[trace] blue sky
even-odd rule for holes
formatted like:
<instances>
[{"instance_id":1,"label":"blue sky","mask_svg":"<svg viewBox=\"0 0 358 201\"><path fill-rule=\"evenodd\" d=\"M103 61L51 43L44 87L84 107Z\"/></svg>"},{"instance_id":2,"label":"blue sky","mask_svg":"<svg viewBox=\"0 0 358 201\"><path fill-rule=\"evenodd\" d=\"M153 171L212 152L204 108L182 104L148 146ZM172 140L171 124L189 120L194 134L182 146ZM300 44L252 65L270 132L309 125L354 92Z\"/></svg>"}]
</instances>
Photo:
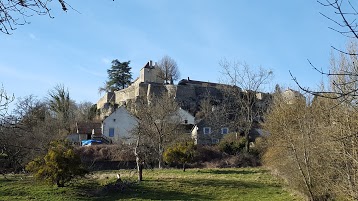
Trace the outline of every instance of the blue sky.
<instances>
[{"instance_id":1,"label":"blue sky","mask_svg":"<svg viewBox=\"0 0 358 201\"><path fill-rule=\"evenodd\" d=\"M327 27L333 24L318 13L320 12L331 13L314 1L291 1L273 0L269 1L231 0L220 1L215 0L92 0L80 1L68 0L67 2L80 13L70 9L68 12L62 12L56 1L52 2L52 19L45 16L34 16L28 19L31 23L24 26L18 26L12 35L0 34L0 81L8 93L14 93L17 98L32 94L42 99L56 84L63 84L69 89L71 97L77 102L88 101L95 103L100 97L97 90L107 79L106 69L110 68L110 61L117 58L121 61L131 60L133 79L137 77L139 71L148 60L157 61L166 54L177 61L182 77L205 81L218 82L220 77L219 61L223 59L245 62L254 68L258 66L273 70L275 78L267 88L272 90L276 83L286 87L297 88L289 74L289 69L304 86L317 87L322 77L312 69L306 59L310 59L316 66L325 69L329 68L331 45L344 49L347 39Z\"/></svg>"}]
</instances>

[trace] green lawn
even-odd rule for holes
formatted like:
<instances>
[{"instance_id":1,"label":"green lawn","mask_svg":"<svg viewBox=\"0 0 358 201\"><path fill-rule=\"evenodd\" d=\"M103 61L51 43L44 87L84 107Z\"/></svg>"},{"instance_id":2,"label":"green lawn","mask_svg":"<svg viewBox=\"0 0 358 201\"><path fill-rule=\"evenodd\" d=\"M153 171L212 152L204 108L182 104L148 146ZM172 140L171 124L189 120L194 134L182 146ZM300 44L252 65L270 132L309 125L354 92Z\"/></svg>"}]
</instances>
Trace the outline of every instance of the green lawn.
<instances>
[{"instance_id":1,"label":"green lawn","mask_svg":"<svg viewBox=\"0 0 358 201\"><path fill-rule=\"evenodd\" d=\"M62 188L58 188L54 186L48 186L39 182L35 181L30 177L22 175L9 175L7 180L0 175L0 200L105 200L246 200L258 200L262 201L269 200L275 201L280 200L303 200L297 196L292 195L283 188L278 179L274 178L265 170L258 168L245 168L233 169L189 169L185 172L175 169L153 170L144 170L144 181L139 184L134 183L122 191L112 191L106 190L105 185L113 183L116 179L116 174L120 173L123 180L128 181L134 181L136 176L133 171L124 170L116 171L96 172L88 176L84 179L80 179L73 182Z\"/></svg>"}]
</instances>

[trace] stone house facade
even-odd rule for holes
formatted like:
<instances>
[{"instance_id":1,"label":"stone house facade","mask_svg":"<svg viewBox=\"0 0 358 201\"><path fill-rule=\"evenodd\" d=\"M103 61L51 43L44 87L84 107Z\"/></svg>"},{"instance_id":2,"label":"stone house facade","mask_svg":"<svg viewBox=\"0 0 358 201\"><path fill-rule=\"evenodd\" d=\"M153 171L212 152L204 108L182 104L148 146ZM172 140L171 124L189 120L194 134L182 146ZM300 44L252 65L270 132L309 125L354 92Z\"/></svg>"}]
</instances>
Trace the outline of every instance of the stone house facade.
<instances>
[{"instance_id":1,"label":"stone house facade","mask_svg":"<svg viewBox=\"0 0 358 201\"><path fill-rule=\"evenodd\" d=\"M235 131L234 127L233 129L229 124L224 124L220 126L214 126L206 121L205 120L201 120L195 125L194 126L191 132L191 136L194 141L195 144L205 145L209 145L218 144L220 140L224 137L224 135L231 133Z\"/></svg>"}]
</instances>

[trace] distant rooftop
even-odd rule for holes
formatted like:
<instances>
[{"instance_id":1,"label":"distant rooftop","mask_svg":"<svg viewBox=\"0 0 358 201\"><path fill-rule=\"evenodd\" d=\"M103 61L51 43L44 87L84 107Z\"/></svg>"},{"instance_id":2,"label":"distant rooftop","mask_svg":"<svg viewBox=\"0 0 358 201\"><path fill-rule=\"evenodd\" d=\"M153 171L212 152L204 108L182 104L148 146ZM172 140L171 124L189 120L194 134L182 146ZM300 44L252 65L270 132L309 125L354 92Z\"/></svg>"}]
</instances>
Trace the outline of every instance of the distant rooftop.
<instances>
[{"instance_id":1,"label":"distant rooftop","mask_svg":"<svg viewBox=\"0 0 358 201\"><path fill-rule=\"evenodd\" d=\"M76 133L85 134L101 134L102 132L101 123L87 122L80 122L76 123Z\"/></svg>"},{"instance_id":2,"label":"distant rooftop","mask_svg":"<svg viewBox=\"0 0 358 201\"><path fill-rule=\"evenodd\" d=\"M201 85L205 84L209 86L214 86L221 85L223 84L217 83L207 82L195 80L192 80L188 77L187 79L183 79L179 81L178 85L186 85L188 84Z\"/></svg>"}]
</instances>

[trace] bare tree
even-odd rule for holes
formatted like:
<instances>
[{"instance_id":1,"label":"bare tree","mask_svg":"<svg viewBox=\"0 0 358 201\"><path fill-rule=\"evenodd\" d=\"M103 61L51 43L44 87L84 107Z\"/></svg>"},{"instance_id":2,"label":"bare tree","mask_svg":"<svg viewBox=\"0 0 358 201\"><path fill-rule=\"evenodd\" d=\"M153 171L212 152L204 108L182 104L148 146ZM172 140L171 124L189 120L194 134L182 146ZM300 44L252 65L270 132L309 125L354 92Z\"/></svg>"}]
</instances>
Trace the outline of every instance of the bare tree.
<instances>
[{"instance_id":1,"label":"bare tree","mask_svg":"<svg viewBox=\"0 0 358 201\"><path fill-rule=\"evenodd\" d=\"M37 122L42 121L45 119L48 112L48 108L45 102L43 102L39 100L33 95L28 95L30 96L23 97L19 97L15 105L15 108L13 112L16 117L20 120L22 124L31 127L37 124Z\"/></svg>"},{"instance_id":2,"label":"bare tree","mask_svg":"<svg viewBox=\"0 0 358 201\"><path fill-rule=\"evenodd\" d=\"M76 104L75 111L74 110L75 116L76 121L86 122L91 121L95 119L97 114L97 109L96 104L94 104L90 102L83 102Z\"/></svg>"},{"instance_id":3,"label":"bare tree","mask_svg":"<svg viewBox=\"0 0 358 201\"><path fill-rule=\"evenodd\" d=\"M52 116L50 109L46 102L38 99L32 95L27 96L18 98L13 114L16 116L17 120L16 126L18 135L17 138L20 142L22 138L28 147L33 147L37 151L42 151L46 150L48 143L53 140L60 137L56 131L62 125L60 121Z\"/></svg>"},{"instance_id":4,"label":"bare tree","mask_svg":"<svg viewBox=\"0 0 358 201\"><path fill-rule=\"evenodd\" d=\"M8 95L3 86L1 86L0 93L0 146L1 156L5 156L4 155L8 157L8 146L9 138L12 128L12 117L8 112L9 106L14 100L14 95ZM4 174L3 166L5 166L8 164L4 164L4 160L2 160L2 165L0 165L0 174Z\"/></svg>"},{"instance_id":5,"label":"bare tree","mask_svg":"<svg viewBox=\"0 0 358 201\"><path fill-rule=\"evenodd\" d=\"M10 169L17 171L23 169L24 165L35 157L44 154L50 141L60 137L58 132L56 132L61 124L52 116L46 103L37 99L37 98L31 95L23 98L19 98L15 105L14 111L5 117L5 123L1 124L0 139L1 152L6 154L7 161Z\"/></svg>"},{"instance_id":6,"label":"bare tree","mask_svg":"<svg viewBox=\"0 0 358 201\"><path fill-rule=\"evenodd\" d=\"M9 170L14 171L22 170L26 163L32 160L36 157L45 154L50 142L54 140L63 139L69 130L63 131L65 129L69 129L69 126L75 122L75 118L74 115L67 115L66 125L63 117L68 113L69 114L81 113L81 110L77 108L75 104L69 98L68 92L62 87L56 87L52 94L52 100L40 100L32 95L18 98L14 105L14 110L10 113L8 109L9 104L14 100L14 96L10 96L2 89L0 93L0 155L5 157L5 164ZM91 104L87 103L87 107L82 107L85 112L90 108ZM76 118L81 119L87 118L88 116L84 114L85 118L79 115ZM0 170L2 167L1 163L4 163L3 159L0 163ZM68 105L68 101L71 102L69 108Z\"/></svg>"},{"instance_id":7,"label":"bare tree","mask_svg":"<svg viewBox=\"0 0 358 201\"><path fill-rule=\"evenodd\" d=\"M51 11L50 4L52 0L0 0L0 31L6 34L11 34L12 31L16 29L16 26L20 25L29 24L27 19L33 15L47 15L52 18L50 11ZM56 0L61 6L63 11L67 11L69 6L65 0Z\"/></svg>"},{"instance_id":8,"label":"bare tree","mask_svg":"<svg viewBox=\"0 0 358 201\"><path fill-rule=\"evenodd\" d=\"M308 61L312 68L320 74L328 77L332 82L334 91L330 90L320 91L315 90L302 86L299 82L297 78L293 76L290 71L291 76L300 89L311 94L332 99L338 99L342 100L349 99L355 99L358 95L357 91L358 79L357 69L358 69L356 61L358 56L356 48L348 47L348 51L341 50L333 46L331 46L335 51L344 55L347 59L343 69L335 69L327 71L322 68L316 67L309 59ZM325 8L333 10L333 12L327 13L320 12L320 14L333 23L333 26L328 27L332 30L335 31L354 42L353 44L357 42L358 38L358 25L356 21L356 17L358 14L356 7L356 3L349 0L320 0L316 1Z\"/></svg>"},{"instance_id":9,"label":"bare tree","mask_svg":"<svg viewBox=\"0 0 358 201\"><path fill-rule=\"evenodd\" d=\"M334 10L333 14L337 16L339 20L335 19L335 17L331 17L331 15L328 15L322 12L320 12L320 14L329 20L333 22L335 26L330 26L329 28L341 34L346 37L358 39L358 25L356 21L356 17L358 13L355 7L356 6L355 2L351 3L353 2L349 0L318 0L317 2L324 7L326 7Z\"/></svg>"},{"instance_id":10,"label":"bare tree","mask_svg":"<svg viewBox=\"0 0 358 201\"><path fill-rule=\"evenodd\" d=\"M196 136L198 141L208 141L212 142L214 138L215 139L222 139L221 128L229 128L230 131L231 132L235 132L235 130L230 130L231 128L235 128L235 125L233 121L233 117L232 113L233 111L231 106L234 104L228 100L230 99L229 95L228 90L224 90L221 97L221 94L217 96L213 96L208 92L205 97L205 98L200 101L199 106L199 112L196 113L196 119L201 121L202 119L204 122L204 124L210 125L211 131L214 131L208 135L202 135Z\"/></svg>"},{"instance_id":11,"label":"bare tree","mask_svg":"<svg viewBox=\"0 0 358 201\"><path fill-rule=\"evenodd\" d=\"M268 148L264 156L264 164L270 167L286 179L290 181L290 185L308 196L310 200L358 200L357 180L358 176L357 170L358 166L357 129L357 118L358 113L346 104L341 104L339 100L333 99L329 99L316 96L312 101L306 101L300 98L295 101L289 103L281 97L277 95L273 104L268 114L267 114L264 128L271 134L267 136L268 144Z\"/></svg>"},{"instance_id":12,"label":"bare tree","mask_svg":"<svg viewBox=\"0 0 358 201\"><path fill-rule=\"evenodd\" d=\"M291 73L291 76L298 86L304 91L314 95L317 100L320 97L332 100L326 110L332 112L322 117L330 120L324 127L317 123L314 127L329 128L324 139L330 140L326 144L326 149L320 153L330 153L328 157L318 159L323 163L326 168L323 172L331 171L330 177L323 182L329 185L329 189L333 189L336 197L348 200L358 200L357 185L358 177L357 172L358 158L356 126L358 87L357 45L358 35L358 26L356 19L358 14L356 1L347 0L321 0L317 2L324 7L333 11L329 13L320 13L334 25L328 27L350 40L347 50L342 50L332 46L333 54L331 61L331 69L327 70L317 67L310 61L309 62L313 69L330 80L330 88L326 89L315 90L302 86L297 79ZM337 61L333 53L339 53L339 60ZM326 113L322 111L320 113Z\"/></svg>"},{"instance_id":13,"label":"bare tree","mask_svg":"<svg viewBox=\"0 0 358 201\"><path fill-rule=\"evenodd\" d=\"M48 104L51 111L55 114L56 118L60 120L62 122L63 128L67 133L65 134L68 134L71 130L71 124L73 123L75 115L74 116L74 111L76 106L74 101L70 99L70 97L68 89L67 88L66 90L64 85L58 84L53 89L48 92Z\"/></svg>"},{"instance_id":14,"label":"bare tree","mask_svg":"<svg viewBox=\"0 0 358 201\"><path fill-rule=\"evenodd\" d=\"M15 99L14 95L9 95L5 90L3 86L1 86L0 91L0 115L1 121L4 121L7 114L8 114L8 110L9 106L14 100Z\"/></svg>"},{"instance_id":15,"label":"bare tree","mask_svg":"<svg viewBox=\"0 0 358 201\"><path fill-rule=\"evenodd\" d=\"M166 84L173 84L174 81L179 79L180 75L179 69L177 64L175 60L168 56L164 56L158 63L158 67L160 68L161 72L159 76L161 78L165 81Z\"/></svg>"},{"instance_id":16,"label":"bare tree","mask_svg":"<svg viewBox=\"0 0 358 201\"><path fill-rule=\"evenodd\" d=\"M140 136L139 134L136 141L136 145L134 149L134 154L136 158L136 163L137 167L138 179L137 177L138 182L141 182L143 179L143 157L141 157L141 153L142 154L139 150L139 145L141 138L140 140Z\"/></svg>"},{"instance_id":17,"label":"bare tree","mask_svg":"<svg viewBox=\"0 0 358 201\"><path fill-rule=\"evenodd\" d=\"M269 146L264 158L265 164L278 171L280 175L291 181L290 182L291 186L305 193L311 200L315 200L316 195L320 193L315 190L314 170L313 161L313 147L318 145L316 143L320 136L316 136L313 138L312 136L315 131L313 118L311 113L304 100L298 99L289 104L282 98L276 97L275 103L270 112L266 117L265 128L270 134L268 137Z\"/></svg>"},{"instance_id":18,"label":"bare tree","mask_svg":"<svg viewBox=\"0 0 358 201\"><path fill-rule=\"evenodd\" d=\"M173 97L171 97L164 93L163 95L152 97L149 103L143 102L137 106L136 111L137 111L136 115L139 120L138 124L137 133L140 136L139 141L140 139L139 145L148 147L149 150L154 145L154 149L158 163L159 168L162 168L163 163L163 153L166 146L174 141L175 139L180 138L182 131L180 128L180 118L177 118L177 112L179 107Z\"/></svg>"},{"instance_id":19,"label":"bare tree","mask_svg":"<svg viewBox=\"0 0 358 201\"><path fill-rule=\"evenodd\" d=\"M223 81L230 86L224 88L224 99L230 120L231 118L235 126L238 130L243 132L246 139L246 151L249 151L250 136L249 135L250 131L253 127L255 121L259 119L263 114L264 110L267 108L265 102L266 101L264 97L260 97L260 90L262 90L263 86L269 82L273 75L272 71L265 69L261 67L257 70L252 69L248 64L237 62L228 62L227 60L223 60L219 63L222 68Z\"/></svg>"},{"instance_id":20,"label":"bare tree","mask_svg":"<svg viewBox=\"0 0 358 201\"><path fill-rule=\"evenodd\" d=\"M205 119L214 129L221 128L222 128L229 118L230 111L228 111L228 108L224 101L215 100L212 96L208 95L207 97L200 102L200 108L198 113L196 117Z\"/></svg>"},{"instance_id":21,"label":"bare tree","mask_svg":"<svg viewBox=\"0 0 358 201\"><path fill-rule=\"evenodd\" d=\"M357 123L358 113L350 108L345 106L341 104L338 110L334 110L336 118L334 122L332 122L331 127L332 128L329 137L330 140L329 147L331 151L331 156L332 160L327 165L331 170L335 172L335 178L340 178L332 181L331 183L337 194L338 195L346 198L352 200L358 200L358 175L357 171L358 167L358 144L357 133L358 125Z\"/></svg>"},{"instance_id":22,"label":"bare tree","mask_svg":"<svg viewBox=\"0 0 358 201\"><path fill-rule=\"evenodd\" d=\"M153 151L154 147L152 139L151 139L146 135L145 130L146 129L143 129L141 124L139 124L137 128L132 132L137 136L136 141L134 148L134 153L136 161L137 171L137 181L140 182L143 180L143 174L144 164L147 163L151 163L151 161L156 160L153 157L153 153L150 153Z\"/></svg>"}]
</instances>

